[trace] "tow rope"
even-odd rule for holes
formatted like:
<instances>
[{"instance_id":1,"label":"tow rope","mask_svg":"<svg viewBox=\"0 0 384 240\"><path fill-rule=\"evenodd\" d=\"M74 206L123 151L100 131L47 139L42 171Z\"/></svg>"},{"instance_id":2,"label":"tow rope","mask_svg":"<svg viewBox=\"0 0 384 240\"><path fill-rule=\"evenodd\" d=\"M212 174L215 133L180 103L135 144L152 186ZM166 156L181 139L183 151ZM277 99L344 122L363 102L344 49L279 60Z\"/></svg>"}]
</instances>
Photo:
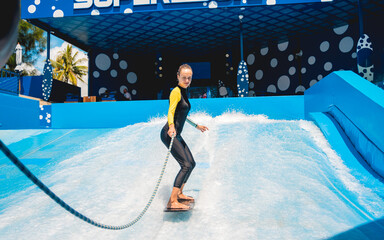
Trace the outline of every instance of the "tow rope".
<instances>
[{"instance_id":1,"label":"tow rope","mask_svg":"<svg viewBox=\"0 0 384 240\"><path fill-rule=\"evenodd\" d=\"M141 212L135 219L128 223L124 225L116 226L99 223L91 219L74 209L66 203L61 199L54 193L43 183L20 161L9 149L0 139L0 149L30 180L59 205L72 214L82 220L90 224L100 228L111 230L120 230L125 229L130 227L139 221L144 215L150 206L158 190L160 183L165 172L165 170L169 157L172 147L175 135L173 135L171 139L170 145L164 162L163 167L154 190L148 202L144 208Z\"/></svg>"}]
</instances>

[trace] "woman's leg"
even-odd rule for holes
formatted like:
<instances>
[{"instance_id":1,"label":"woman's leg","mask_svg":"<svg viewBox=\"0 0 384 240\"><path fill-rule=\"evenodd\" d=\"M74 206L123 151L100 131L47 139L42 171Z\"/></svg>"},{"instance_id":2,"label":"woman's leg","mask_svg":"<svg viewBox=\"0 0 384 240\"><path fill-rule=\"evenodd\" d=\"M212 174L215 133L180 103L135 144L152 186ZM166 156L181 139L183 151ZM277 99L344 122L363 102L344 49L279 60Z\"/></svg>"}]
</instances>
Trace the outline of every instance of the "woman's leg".
<instances>
[{"instance_id":1,"label":"woman's leg","mask_svg":"<svg viewBox=\"0 0 384 240\"><path fill-rule=\"evenodd\" d=\"M187 157L184 150L184 145L183 145L181 136L176 136L174 140L172 148L171 153L176 160L179 164L181 168L175 179L173 189L167 207L170 208L185 209L189 209L189 207L185 205L178 202L178 193L179 193L185 178L186 174L190 171L191 165L188 161ZM169 148L170 143L171 139L168 135L166 129L163 128L161 135L161 139L165 145Z\"/></svg>"},{"instance_id":2,"label":"woman's leg","mask_svg":"<svg viewBox=\"0 0 384 240\"><path fill-rule=\"evenodd\" d=\"M181 168L176 177L174 183L174 187L181 188L185 181L188 177L194 166L195 165L193 159L191 160L189 156L185 150L185 143L181 137L182 136L177 136L174 140L173 146L171 152L174 158L176 159L179 164Z\"/></svg>"},{"instance_id":3,"label":"woman's leg","mask_svg":"<svg viewBox=\"0 0 384 240\"><path fill-rule=\"evenodd\" d=\"M183 192L184 187L186 183L196 164L193 157L191 152L189 148L182 138L182 142L184 146L184 149L186 157L191 165L191 167L185 176L183 183L180 189L179 196L178 194L179 200L186 200L190 202L194 202L194 200L192 197L184 195Z\"/></svg>"},{"instance_id":4,"label":"woman's leg","mask_svg":"<svg viewBox=\"0 0 384 240\"><path fill-rule=\"evenodd\" d=\"M185 142L184 143L184 148L185 154L188 160L191 165L191 168L190 168L188 173L186 175L184 180L184 184L186 183L189 178L189 177L193 170L196 165L196 162L195 162L191 152L189 148Z\"/></svg>"}]
</instances>

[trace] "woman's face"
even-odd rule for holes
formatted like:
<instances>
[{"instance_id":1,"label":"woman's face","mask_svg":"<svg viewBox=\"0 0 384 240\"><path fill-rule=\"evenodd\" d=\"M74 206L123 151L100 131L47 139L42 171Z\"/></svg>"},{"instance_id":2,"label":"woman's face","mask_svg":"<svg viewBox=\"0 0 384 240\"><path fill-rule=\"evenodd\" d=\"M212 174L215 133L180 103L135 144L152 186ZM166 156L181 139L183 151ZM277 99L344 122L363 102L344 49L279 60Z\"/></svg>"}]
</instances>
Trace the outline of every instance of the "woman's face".
<instances>
[{"instance_id":1,"label":"woman's face","mask_svg":"<svg viewBox=\"0 0 384 240\"><path fill-rule=\"evenodd\" d=\"M191 69L186 68L182 68L179 75L177 76L178 80L180 86L184 88L188 88L190 85L192 81L192 73Z\"/></svg>"}]
</instances>

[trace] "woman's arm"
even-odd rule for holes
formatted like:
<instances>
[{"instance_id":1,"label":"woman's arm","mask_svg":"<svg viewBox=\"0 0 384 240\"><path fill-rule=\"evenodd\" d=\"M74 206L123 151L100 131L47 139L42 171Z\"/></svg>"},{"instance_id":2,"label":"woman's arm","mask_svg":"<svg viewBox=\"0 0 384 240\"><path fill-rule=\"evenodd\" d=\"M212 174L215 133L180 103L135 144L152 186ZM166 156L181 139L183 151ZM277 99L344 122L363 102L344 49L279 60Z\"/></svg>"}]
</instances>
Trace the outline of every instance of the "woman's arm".
<instances>
[{"instance_id":1,"label":"woman's arm","mask_svg":"<svg viewBox=\"0 0 384 240\"><path fill-rule=\"evenodd\" d=\"M170 99L170 101L168 113L168 123L169 127L168 134L171 138L173 136L171 135L176 135L176 132L174 124L174 116L176 108L178 103L181 99L181 93L179 88L174 88L176 89L173 89L170 95L169 101Z\"/></svg>"},{"instance_id":2,"label":"woman's arm","mask_svg":"<svg viewBox=\"0 0 384 240\"><path fill-rule=\"evenodd\" d=\"M199 124L194 123L192 120L187 117L186 120L189 124L196 128L198 125Z\"/></svg>"},{"instance_id":3,"label":"woman's arm","mask_svg":"<svg viewBox=\"0 0 384 240\"><path fill-rule=\"evenodd\" d=\"M201 131L202 132L206 132L204 131L209 130L208 127L201 125L199 125L195 123L190 119L187 117L186 121L194 127Z\"/></svg>"}]
</instances>

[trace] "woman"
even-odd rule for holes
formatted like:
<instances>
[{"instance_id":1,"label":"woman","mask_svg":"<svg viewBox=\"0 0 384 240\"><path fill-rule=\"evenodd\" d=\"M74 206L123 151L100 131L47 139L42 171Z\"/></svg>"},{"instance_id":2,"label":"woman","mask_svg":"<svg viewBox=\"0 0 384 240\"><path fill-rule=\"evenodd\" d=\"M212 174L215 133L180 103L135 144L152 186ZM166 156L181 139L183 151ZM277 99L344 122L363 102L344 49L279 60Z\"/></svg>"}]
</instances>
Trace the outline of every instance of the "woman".
<instances>
[{"instance_id":1,"label":"woman","mask_svg":"<svg viewBox=\"0 0 384 240\"><path fill-rule=\"evenodd\" d=\"M191 153L188 147L181 136L181 134L185 121L186 121L202 132L204 132L209 129L205 126L196 124L187 118L187 116L191 106L187 97L187 89L190 85L192 80L192 69L188 64L184 64L179 67L177 74L178 84L171 92L170 97L168 116L168 121L162 129L161 134L161 141L169 148L172 136L175 136L171 153L180 165L181 168L175 179L173 188L167 207L168 210L182 211L186 211L190 209L189 205L182 204L185 203L194 202L193 198L183 194L183 189L192 171L195 166L195 162Z\"/></svg>"}]
</instances>

